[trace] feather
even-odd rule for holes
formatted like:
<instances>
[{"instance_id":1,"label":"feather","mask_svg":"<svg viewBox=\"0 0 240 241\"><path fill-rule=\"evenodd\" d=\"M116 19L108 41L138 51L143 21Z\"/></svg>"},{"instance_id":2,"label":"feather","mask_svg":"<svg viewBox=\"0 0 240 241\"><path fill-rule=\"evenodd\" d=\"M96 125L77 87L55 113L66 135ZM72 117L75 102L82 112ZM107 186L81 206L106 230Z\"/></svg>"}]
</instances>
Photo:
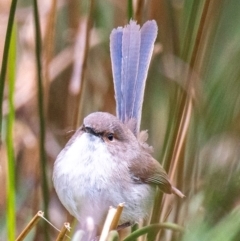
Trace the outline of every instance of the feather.
<instances>
[{"instance_id":1,"label":"feather","mask_svg":"<svg viewBox=\"0 0 240 241\"><path fill-rule=\"evenodd\" d=\"M114 84L115 97L116 101L116 107L117 117L120 119L122 115L121 110L121 106L122 102L121 100L122 96L121 89L121 83L122 75L121 77L122 67L122 40L123 28L121 27L116 28L118 29L113 29L110 35L110 50L112 67Z\"/></svg>"},{"instance_id":2,"label":"feather","mask_svg":"<svg viewBox=\"0 0 240 241\"><path fill-rule=\"evenodd\" d=\"M141 29L141 44L140 49L139 68L136 82L135 93L135 97L133 105L133 110L132 117L137 119L138 121L139 119L137 128L139 131L140 127L140 124L142 109L144 94L145 85L148 71L152 54L155 40L157 36L157 32L158 30L156 22L153 20L145 23Z\"/></svg>"},{"instance_id":3,"label":"feather","mask_svg":"<svg viewBox=\"0 0 240 241\"><path fill-rule=\"evenodd\" d=\"M157 34L157 26L154 20L146 22L140 30L140 25L137 25L135 21L131 20L129 24L123 28L118 28L113 30L110 36L110 46L113 74L117 114L117 116L123 123L127 123L130 119L135 119L135 126L131 130L136 136L139 131L141 120L141 115L143 100L146 79L152 53L154 44Z\"/></svg>"},{"instance_id":4,"label":"feather","mask_svg":"<svg viewBox=\"0 0 240 241\"><path fill-rule=\"evenodd\" d=\"M123 29L122 48L122 89L121 89L123 97L122 113L123 115L122 121L125 122L132 118L132 110L134 101L135 89L135 85L137 77L139 60L141 39L140 38L140 29L139 25L137 25L135 21L130 21L129 25Z\"/></svg>"}]
</instances>

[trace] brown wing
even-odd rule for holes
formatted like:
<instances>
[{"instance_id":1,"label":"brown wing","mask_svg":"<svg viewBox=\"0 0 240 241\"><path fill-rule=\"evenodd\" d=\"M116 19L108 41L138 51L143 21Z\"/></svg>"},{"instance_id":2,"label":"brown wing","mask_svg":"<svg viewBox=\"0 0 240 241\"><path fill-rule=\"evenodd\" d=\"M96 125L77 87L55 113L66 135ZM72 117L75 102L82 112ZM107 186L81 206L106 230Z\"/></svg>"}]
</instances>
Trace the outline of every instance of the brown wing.
<instances>
[{"instance_id":1,"label":"brown wing","mask_svg":"<svg viewBox=\"0 0 240 241\"><path fill-rule=\"evenodd\" d=\"M133 175L133 180L140 182L156 185L160 188L159 189L166 193L172 193L172 186L165 171L162 167L150 154L145 152L141 156L138 160L135 160L131 162L131 166L129 167L132 177Z\"/></svg>"}]
</instances>

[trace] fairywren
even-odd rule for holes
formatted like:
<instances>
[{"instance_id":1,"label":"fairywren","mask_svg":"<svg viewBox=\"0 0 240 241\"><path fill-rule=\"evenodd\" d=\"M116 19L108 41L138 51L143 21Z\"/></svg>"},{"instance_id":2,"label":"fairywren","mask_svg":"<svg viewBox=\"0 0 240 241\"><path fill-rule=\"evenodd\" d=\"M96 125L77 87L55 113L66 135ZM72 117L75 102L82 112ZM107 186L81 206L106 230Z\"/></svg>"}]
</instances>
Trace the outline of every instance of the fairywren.
<instances>
[{"instance_id":1,"label":"fairywren","mask_svg":"<svg viewBox=\"0 0 240 241\"><path fill-rule=\"evenodd\" d=\"M116 206L120 203L125 203L119 225L127 223L132 224L143 218L147 217L153 204L154 195L156 187L168 194L174 193L181 197L185 196L171 184L166 173L160 164L151 155L152 148L146 144L147 132L139 132L145 82L154 44L157 34L157 26L155 21L147 21L141 29L133 20L130 24L123 28L114 29L110 36L110 45L117 111L117 117L105 112L96 112L85 117L83 123L58 156L54 164L53 177L54 186L60 200L67 210L84 226L88 217L92 218L96 226L102 226L110 206Z\"/></svg>"}]
</instances>

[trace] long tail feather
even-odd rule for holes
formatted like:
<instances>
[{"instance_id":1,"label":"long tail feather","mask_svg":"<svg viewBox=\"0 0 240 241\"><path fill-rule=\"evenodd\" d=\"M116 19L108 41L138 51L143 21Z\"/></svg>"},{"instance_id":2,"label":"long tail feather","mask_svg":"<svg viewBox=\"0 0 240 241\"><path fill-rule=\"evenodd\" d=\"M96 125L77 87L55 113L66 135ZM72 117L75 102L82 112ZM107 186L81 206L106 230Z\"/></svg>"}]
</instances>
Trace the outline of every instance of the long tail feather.
<instances>
[{"instance_id":1,"label":"long tail feather","mask_svg":"<svg viewBox=\"0 0 240 241\"><path fill-rule=\"evenodd\" d=\"M117 116L119 120L122 115L121 108L122 110L122 94L121 89L122 69L122 42L123 28L121 27L116 28L118 29L113 29L110 36L110 51L111 57L112 69L114 78L114 87L116 103Z\"/></svg>"},{"instance_id":2,"label":"long tail feather","mask_svg":"<svg viewBox=\"0 0 240 241\"><path fill-rule=\"evenodd\" d=\"M145 23L141 29L141 40L140 55L138 73L136 84L135 95L134 103L133 112L132 116L138 120L138 124L137 128L139 131L140 125L141 117L145 86L148 71L152 54L155 40L157 36L157 32L158 30L156 22L153 20L154 21L149 21Z\"/></svg>"},{"instance_id":3,"label":"long tail feather","mask_svg":"<svg viewBox=\"0 0 240 241\"><path fill-rule=\"evenodd\" d=\"M130 21L129 25L123 29L122 48L122 79L121 81L122 85L122 89L121 89L123 97L122 114L125 115L121 118L123 122L125 122L132 118L132 111L134 103L136 82L138 73L139 60L140 52L141 37L140 32L140 27L134 21Z\"/></svg>"}]
</instances>

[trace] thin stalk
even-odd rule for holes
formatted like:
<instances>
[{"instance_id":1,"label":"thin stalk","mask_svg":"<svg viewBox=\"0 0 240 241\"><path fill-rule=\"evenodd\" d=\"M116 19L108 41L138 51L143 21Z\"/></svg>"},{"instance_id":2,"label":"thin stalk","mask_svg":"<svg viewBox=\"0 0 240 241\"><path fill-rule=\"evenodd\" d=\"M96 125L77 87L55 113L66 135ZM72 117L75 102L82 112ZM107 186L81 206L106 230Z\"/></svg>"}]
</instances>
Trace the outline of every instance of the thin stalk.
<instances>
[{"instance_id":1,"label":"thin stalk","mask_svg":"<svg viewBox=\"0 0 240 241\"><path fill-rule=\"evenodd\" d=\"M167 229L178 232L184 232L184 228L176 224L172 223L161 223L157 224L152 224L148 226L142 228L132 233L123 240L124 241L131 241L143 235L153 232L158 232L162 229Z\"/></svg>"},{"instance_id":2,"label":"thin stalk","mask_svg":"<svg viewBox=\"0 0 240 241\"><path fill-rule=\"evenodd\" d=\"M182 120L179 127L179 131L176 142L177 143L177 147L175 151L174 150L173 160L177 160L175 162L174 161L171 169L170 178L172 181L173 179L177 169L177 164L180 159L180 155L183 150L184 145L186 137L190 122L192 110L192 98L189 96L188 96L184 110L185 111L181 114L183 115Z\"/></svg>"},{"instance_id":3,"label":"thin stalk","mask_svg":"<svg viewBox=\"0 0 240 241\"><path fill-rule=\"evenodd\" d=\"M128 14L128 21L133 18L133 4L132 0L128 0L127 12Z\"/></svg>"},{"instance_id":4,"label":"thin stalk","mask_svg":"<svg viewBox=\"0 0 240 241\"><path fill-rule=\"evenodd\" d=\"M8 56L10 44L11 37L13 25L14 23L14 18L17 4L17 0L12 0L12 4L11 4L8 22L6 36L5 40L3 56L2 61L1 71L0 76L0 148L1 146L2 127L3 109L3 101L4 87L6 75L7 68Z\"/></svg>"},{"instance_id":5,"label":"thin stalk","mask_svg":"<svg viewBox=\"0 0 240 241\"><path fill-rule=\"evenodd\" d=\"M174 137L173 150L170 154L168 162L171 163L170 176L172 180L175 174L177 165L179 161L179 157L183 155L180 154L184 151L185 146L187 133L189 126L192 110L192 96L191 96L193 84L193 79L192 72L190 71L187 78L187 86L186 86L188 90L185 92L181 92L180 102L179 106L179 110L177 118L178 126L177 124L174 133ZM199 50L200 40L202 38L203 28L206 23L206 19L209 6L211 0L205 0L204 6L199 25L196 38L194 44L190 62L189 64L192 70L194 68L198 51ZM161 217L162 218L164 217L167 209L167 204L165 201L164 205L163 210Z\"/></svg>"},{"instance_id":6,"label":"thin stalk","mask_svg":"<svg viewBox=\"0 0 240 241\"><path fill-rule=\"evenodd\" d=\"M45 100L44 102L45 106L44 107L45 114L47 117L47 110L49 102L49 97L50 79L50 75L49 71L50 67L50 63L52 59L53 55L54 47L55 27L57 6L57 0L53 0L51 4L51 6L47 19L47 23L46 27L47 31L43 44L44 48L44 55L45 59L44 72L44 96Z\"/></svg>"},{"instance_id":7,"label":"thin stalk","mask_svg":"<svg viewBox=\"0 0 240 241\"><path fill-rule=\"evenodd\" d=\"M192 84L193 80L192 76L192 72L188 73L187 86L188 90L186 94L186 92L182 92L182 96L180 106L180 110L178 118L179 122L179 124L177 127L176 135L174 139L175 141L174 146L174 150L172 153L171 160L171 164L174 167L171 174L171 177L173 177L180 154L181 150L185 146L181 144L184 143L184 139L186 138L187 131L189 124L191 116L192 106L192 99L191 95L192 89ZM191 57L190 64L191 69L195 69L194 68L196 61L197 53L199 49L200 43L201 37L202 39L203 28L206 22L207 13L209 8L210 0L206 0L204 6L199 26L193 50Z\"/></svg>"},{"instance_id":8,"label":"thin stalk","mask_svg":"<svg viewBox=\"0 0 240 241\"><path fill-rule=\"evenodd\" d=\"M201 1L193 1L191 8L190 15L189 19L186 26L186 30L185 33L182 47L181 51L181 55L180 57L187 62L190 51L191 41L193 37L194 30L194 26L196 26L197 22L198 9L199 9L201 5ZM190 3L185 3L188 4Z\"/></svg>"},{"instance_id":9,"label":"thin stalk","mask_svg":"<svg viewBox=\"0 0 240 241\"><path fill-rule=\"evenodd\" d=\"M82 69L80 79L80 90L77 95L76 98L76 104L75 106L73 124L74 128L76 128L79 126L80 114L80 110L79 106L82 95L84 82L87 64L87 59L89 47L90 36L90 32L92 25L92 18L94 6L94 0L90 0L89 12L88 15L86 33L85 44L83 60L82 65Z\"/></svg>"},{"instance_id":10,"label":"thin stalk","mask_svg":"<svg viewBox=\"0 0 240 241\"><path fill-rule=\"evenodd\" d=\"M61 241L65 240L65 239L67 232L69 232L71 228L69 223L67 222L65 222L56 240L57 241Z\"/></svg>"},{"instance_id":11,"label":"thin stalk","mask_svg":"<svg viewBox=\"0 0 240 241\"><path fill-rule=\"evenodd\" d=\"M33 228L34 228L41 218L43 218L44 213L42 211L38 211L37 213L28 224L20 234L17 238L16 241L23 241L25 238Z\"/></svg>"},{"instance_id":12,"label":"thin stalk","mask_svg":"<svg viewBox=\"0 0 240 241\"><path fill-rule=\"evenodd\" d=\"M117 231L115 230L111 230L113 231L110 231L106 241L119 241L119 235Z\"/></svg>"},{"instance_id":13,"label":"thin stalk","mask_svg":"<svg viewBox=\"0 0 240 241\"><path fill-rule=\"evenodd\" d=\"M42 64L41 60L42 54L42 48L41 37L40 24L38 10L37 0L33 0L34 6L34 12L35 32L36 54L37 74L38 96L38 109L39 115L40 135L39 139L40 159L40 165L42 181L42 191L44 208L44 212L46 216L47 219L48 217L48 210L49 194L48 190L49 190L48 186L46 170L47 165L46 158L46 154L44 145L45 143L45 128L44 107L44 99L42 75ZM45 238L48 240L47 226L45 226Z\"/></svg>"},{"instance_id":14,"label":"thin stalk","mask_svg":"<svg viewBox=\"0 0 240 241\"><path fill-rule=\"evenodd\" d=\"M8 85L8 103L9 109L7 119L7 133L6 140L7 148L8 164L7 187L7 220L8 240L11 241L15 240L16 219L15 194L15 161L13 139L13 132L15 116L14 99L15 75L16 77L16 29L17 28L13 27L12 36L10 43L9 59L8 64L8 78L9 76Z\"/></svg>"},{"instance_id":15,"label":"thin stalk","mask_svg":"<svg viewBox=\"0 0 240 241\"><path fill-rule=\"evenodd\" d=\"M205 0L204 6L200 22L196 38L194 45L193 51L191 56L190 65L191 68L194 68L195 63L200 44L200 41L202 37L204 26L206 24L206 20L209 7L210 3L210 0ZM191 80L190 78L189 81Z\"/></svg>"},{"instance_id":16,"label":"thin stalk","mask_svg":"<svg viewBox=\"0 0 240 241\"><path fill-rule=\"evenodd\" d=\"M146 1L143 0L138 0L136 4L136 9L134 18L137 22L137 23L141 25L142 15L143 10L144 6L144 2Z\"/></svg>"}]
</instances>

